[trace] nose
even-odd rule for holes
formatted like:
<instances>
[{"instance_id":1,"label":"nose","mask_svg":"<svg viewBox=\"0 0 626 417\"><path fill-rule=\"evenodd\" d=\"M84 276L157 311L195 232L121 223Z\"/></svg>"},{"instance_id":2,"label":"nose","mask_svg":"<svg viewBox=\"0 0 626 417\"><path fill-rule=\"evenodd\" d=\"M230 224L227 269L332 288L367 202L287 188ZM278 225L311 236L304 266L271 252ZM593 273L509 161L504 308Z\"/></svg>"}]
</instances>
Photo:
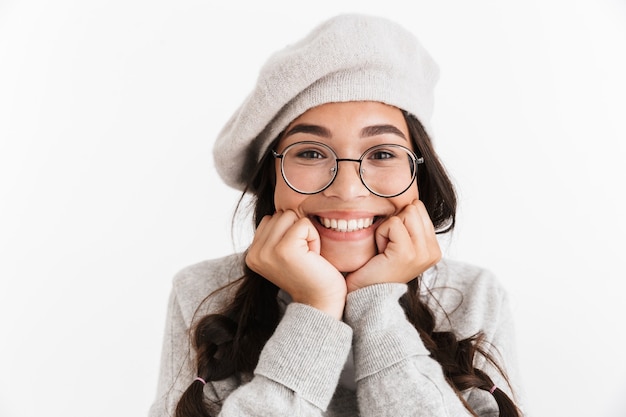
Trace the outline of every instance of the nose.
<instances>
[{"instance_id":1,"label":"nose","mask_svg":"<svg viewBox=\"0 0 626 417\"><path fill-rule=\"evenodd\" d=\"M338 170L332 184L323 192L325 196L333 197L337 197L341 199L347 200L367 196L371 193L364 185L361 180L361 177L359 172L360 164L358 160L348 159L337 159L337 168Z\"/></svg>"}]
</instances>

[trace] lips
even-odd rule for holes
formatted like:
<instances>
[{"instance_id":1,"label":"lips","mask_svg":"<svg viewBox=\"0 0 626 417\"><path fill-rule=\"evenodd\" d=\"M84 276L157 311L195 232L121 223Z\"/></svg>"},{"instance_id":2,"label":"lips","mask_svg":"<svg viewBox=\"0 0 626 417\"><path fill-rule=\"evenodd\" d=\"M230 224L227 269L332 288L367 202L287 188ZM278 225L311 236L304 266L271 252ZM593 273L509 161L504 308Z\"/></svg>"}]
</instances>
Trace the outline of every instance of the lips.
<instances>
[{"instance_id":1,"label":"lips","mask_svg":"<svg viewBox=\"0 0 626 417\"><path fill-rule=\"evenodd\" d=\"M366 229L370 227L375 223L376 219L375 217L368 217L352 219L339 219L322 217L318 217L318 222L322 225L327 229L333 230L333 231L346 233L347 232L354 232Z\"/></svg>"}]
</instances>

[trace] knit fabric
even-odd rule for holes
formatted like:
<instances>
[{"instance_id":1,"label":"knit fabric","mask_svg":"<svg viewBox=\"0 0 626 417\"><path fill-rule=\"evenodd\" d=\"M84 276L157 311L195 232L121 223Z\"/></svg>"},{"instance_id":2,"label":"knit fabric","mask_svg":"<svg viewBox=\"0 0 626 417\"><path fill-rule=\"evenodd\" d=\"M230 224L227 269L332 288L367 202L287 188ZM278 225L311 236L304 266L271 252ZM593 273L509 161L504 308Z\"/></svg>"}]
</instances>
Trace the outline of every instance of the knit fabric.
<instances>
[{"instance_id":1,"label":"knit fabric","mask_svg":"<svg viewBox=\"0 0 626 417\"><path fill-rule=\"evenodd\" d=\"M222 179L231 187L243 190L254 167L265 153L269 144L297 117L309 109L325 103L355 101L377 101L403 109L415 116L430 134L429 124L433 109L433 94L438 75L438 66L413 34L390 20L364 15L351 14L338 16L321 24L303 39L277 52L271 56L261 70L255 87L219 134L214 147L215 166Z\"/></svg>"},{"instance_id":2,"label":"knit fabric","mask_svg":"<svg viewBox=\"0 0 626 417\"><path fill-rule=\"evenodd\" d=\"M221 381L209 381L203 390L208 400L222 404L220 416L322 416L337 417L360 416L375 417L394 416L470 416L444 377L440 366L429 354L416 330L407 320L397 300L408 290L405 284L376 284L348 294L343 321L337 320L309 306L297 303L289 303L277 328L262 350L254 375L250 381L238 381L234 376ZM462 339L483 331L492 350L518 392L513 325L506 293L493 276L483 269L443 259L432 270L434 278L430 289L421 296L435 313L438 331L452 330ZM192 383L195 376L194 355L189 343L189 329L194 319L223 308L232 296L232 289L216 293L203 303L205 296L242 275L242 255L203 262L186 268L175 277L168 310L157 396L150 412L151 417L171 416L181 393ZM480 416L498 416L498 410L492 395L485 391L474 389L464 393L464 397ZM355 391L338 382L351 347L354 354ZM510 393L508 385L493 367L480 358L474 364L488 373L501 390Z\"/></svg>"}]
</instances>

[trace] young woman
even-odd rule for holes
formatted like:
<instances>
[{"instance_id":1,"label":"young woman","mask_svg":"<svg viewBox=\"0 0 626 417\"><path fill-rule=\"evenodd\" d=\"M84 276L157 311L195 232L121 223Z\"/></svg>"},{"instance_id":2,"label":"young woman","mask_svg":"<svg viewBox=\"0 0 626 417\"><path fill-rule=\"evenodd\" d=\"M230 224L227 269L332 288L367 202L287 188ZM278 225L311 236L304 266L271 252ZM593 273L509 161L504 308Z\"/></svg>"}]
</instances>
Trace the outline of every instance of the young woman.
<instances>
[{"instance_id":1,"label":"young woman","mask_svg":"<svg viewBox=\"0 0 626 417\"><path fill-rule=\"evenodd\" d=\"M341 15L321 24L306 37L273 55L262 69L256 87L222 131L215 145L216 166L225 182L255 196L255 237L247 252L190 266L176 276L169 306L158 394L151 416L463 416L518 416L512 321L505 292L492 275L481 269L442 258L436 234L448 232L455 226L455 192L428 136L437 66L411 33L389 20L359 15Z\"/></svg>"}]
</instances>

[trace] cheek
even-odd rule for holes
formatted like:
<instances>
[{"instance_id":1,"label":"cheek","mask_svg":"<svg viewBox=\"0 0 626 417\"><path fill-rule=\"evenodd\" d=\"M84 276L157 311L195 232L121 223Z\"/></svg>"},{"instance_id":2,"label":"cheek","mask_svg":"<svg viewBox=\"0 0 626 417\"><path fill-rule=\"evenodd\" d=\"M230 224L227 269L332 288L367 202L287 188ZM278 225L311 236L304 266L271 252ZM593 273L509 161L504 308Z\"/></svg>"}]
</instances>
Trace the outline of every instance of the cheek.
<instances>
[{"instance_id":1,"label":"cheek","mask_svg":"<svg viewBox=\"0 0 626 417\"><path fill-rule=\"evenodd\" d=\"M419 193L416 181L406 192L397 197L390 199L392 203L396 208L397 213L400 211L409 204L410 204L414 201L419 199Z\"/></svg>"},{"instance_id":2,"label":"cheek","mask_svg":"<svg viewBox=\"0 0 626 417\"><path fill-rule=\"evenodd\" d=\"M293 210L298 212L298 209L306 197L305 196L294 191L286 185L279 172L278 176L279 175L275 189L274 198L274 202L276 210Z\"/></svg>"},{"instance_id":3,"label":"cheek","mask_svg":"<svg viewBox=\"0 0 626 417\"><path fill-rule=\"evenodd\" d=\"M280 169L277 164L275 167L275 178L274 199L274 203L276 210L283 210L289 206L288 198L289 200L288 192L289 188L285 183L281 175Z\"/></svg>"},{"instance_id":4,"label":"cheek","mask_svg":"<svg viewBox=\"0 0 626 417\"><path fill-rule=\"evenodd\" d=\"M411 201L418 199L419 199L419 190L417 185L417 181L415 181L412 187L408 190L407 189L407 193L411 193L410 194Z\"/></svg>"}]
</instances>

